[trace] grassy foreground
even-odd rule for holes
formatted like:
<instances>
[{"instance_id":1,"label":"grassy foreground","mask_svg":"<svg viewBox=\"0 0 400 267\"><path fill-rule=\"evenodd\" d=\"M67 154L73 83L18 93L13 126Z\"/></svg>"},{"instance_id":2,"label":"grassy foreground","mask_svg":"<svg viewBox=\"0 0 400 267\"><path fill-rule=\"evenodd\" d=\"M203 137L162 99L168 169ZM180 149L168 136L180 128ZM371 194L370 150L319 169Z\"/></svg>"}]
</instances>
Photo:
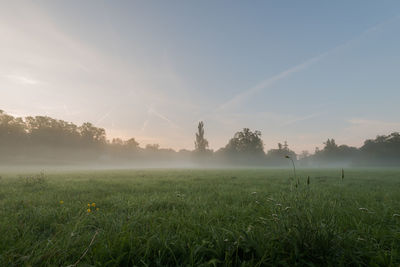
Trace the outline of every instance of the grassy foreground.
<instances>
[{"instance_id":1,"label":"grassy foreground","mask_svg":"<svg viewBox=\"0 0 400 267\"><path fill-rule=\"evenodd\" d=\"M296 189L289 180L290 170L135 170L131 171L113 171L54 173L39 175L0 174L0 266L271 266L316 266L324 264L330 266L400 266L400 171L396 170L358 170L346 171L345 179L341 181L339 170L303 170L298 173L301 178L301 185ZM310 174L310 186L306 185L306 176Z\"/></svg>"}]
</instances>

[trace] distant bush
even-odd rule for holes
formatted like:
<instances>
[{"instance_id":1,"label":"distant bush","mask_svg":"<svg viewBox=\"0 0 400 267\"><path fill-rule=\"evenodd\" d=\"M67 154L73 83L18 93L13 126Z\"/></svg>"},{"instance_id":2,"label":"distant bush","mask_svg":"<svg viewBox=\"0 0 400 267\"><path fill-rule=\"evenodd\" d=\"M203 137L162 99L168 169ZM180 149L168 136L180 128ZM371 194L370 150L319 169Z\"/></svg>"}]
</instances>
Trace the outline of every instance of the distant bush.
<instances>
[{"instance_id":1,"label":"distant bush","mask_svg":"<svg viewBox=\"0 0 400 267\"><path fill-rule=\"evenodd\" d=\"M26 186L42 186L46 184L47 182L47 180L44 172L42 170L40 173L35 175L25 176L20 175L19 178L23 185Z\"/></svg>"}]
</instances>

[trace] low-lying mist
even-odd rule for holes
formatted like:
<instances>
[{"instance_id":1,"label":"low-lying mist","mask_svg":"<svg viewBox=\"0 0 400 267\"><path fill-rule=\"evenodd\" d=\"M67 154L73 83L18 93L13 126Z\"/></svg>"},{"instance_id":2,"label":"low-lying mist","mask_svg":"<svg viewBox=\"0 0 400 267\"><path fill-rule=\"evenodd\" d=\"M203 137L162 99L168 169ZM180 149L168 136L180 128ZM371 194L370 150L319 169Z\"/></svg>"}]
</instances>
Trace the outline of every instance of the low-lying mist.
<instances>
[{"instance_id":1,"label":"low-lying mist","mask_svg":"<svg viewBox=\"0 0 400 267\"><path fill-rule=\"evenodd\" d=\"M208 142L205 136L204 122L199 122L194 141L195 145L194 150L183 150L176 151L172 149L160 148L158 144L148 144L143 147L133 138L126 140L116 138L108 140L104 129L96 127L90 123L84 123L80 126L65 121L43 116L16 118L0 110L0 165L2 169L15 169L19 168L73 169L148 168L204 168L267 167L273 168L290 166L292 159L297 167L305 168L326 167L395 167L400 166L400 134L396 132L386 136L378 136L373 140L366 140L363 146L359 148L336 144L334 139L327 139L322 149L316 149L314 153L304 151L299 155L289 148L287 142L279 143L276 149L270 149L266 153L260 131L252 131L246 128L238 132L228 141L227 145L216 151L208 149Z\"/></svg>"}]
</instances>

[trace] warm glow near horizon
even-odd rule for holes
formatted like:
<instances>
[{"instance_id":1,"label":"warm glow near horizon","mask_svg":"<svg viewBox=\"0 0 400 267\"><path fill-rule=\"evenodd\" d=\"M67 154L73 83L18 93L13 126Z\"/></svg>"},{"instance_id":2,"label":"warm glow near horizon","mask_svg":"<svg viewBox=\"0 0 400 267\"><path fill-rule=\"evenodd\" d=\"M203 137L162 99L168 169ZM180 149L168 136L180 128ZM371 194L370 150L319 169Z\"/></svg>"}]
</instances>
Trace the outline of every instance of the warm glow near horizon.
<instances>
[{"instance_id":1,"label":"warm glow near horizon","mask_svg":"<svg viewBox=\"0 0 400 267\"><path fill-rule=\"evenodd\" d=\"M201 119L205 124L205 136L214 150L224 146L235 133L245 127L261 131L266 150L276 147L278 142L287 141L290 148L299 153L304 149L312 152L328 138L335 138L338 144L346 144L360 147L365 139L400 130L399 111L400 85L400 3L395 1L385 3L356 1L346 4L346 8L335 2L294 2L288 6L278 2L183 2L129 1L125 2L97 1L5 1L0 3L0 109L15 116L46 115L78 124L88 121L107 130L107 137L135 138L142 145L157 143L162 147L178 149L193 149L197 124Z\"/></svg>"}]
</instances>

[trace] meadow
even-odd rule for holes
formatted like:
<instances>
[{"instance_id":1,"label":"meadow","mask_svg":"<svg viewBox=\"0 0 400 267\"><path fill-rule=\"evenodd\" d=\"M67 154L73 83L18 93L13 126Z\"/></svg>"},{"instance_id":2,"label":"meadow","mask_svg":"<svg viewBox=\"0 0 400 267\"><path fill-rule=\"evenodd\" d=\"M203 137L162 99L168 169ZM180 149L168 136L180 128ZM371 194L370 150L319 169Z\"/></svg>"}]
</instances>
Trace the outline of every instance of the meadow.
<instances>
[{"instance_id":1,"label":"meadow","mask_svg":"<svg viewBox=\"0 0 400 267\"><path fill-rule=\"evenodd\" d=\"M345 178L341 180L341 171L331 169L309 170L299 170L300 185L296 188L291 170L261 169L198 170L194 169L160 170L126 170L26 173L0 173L0 266L321 266L400 266L400 170L345 170ZM311 177L307 186L307 176Z\"/></svg>"}]
</instances>

